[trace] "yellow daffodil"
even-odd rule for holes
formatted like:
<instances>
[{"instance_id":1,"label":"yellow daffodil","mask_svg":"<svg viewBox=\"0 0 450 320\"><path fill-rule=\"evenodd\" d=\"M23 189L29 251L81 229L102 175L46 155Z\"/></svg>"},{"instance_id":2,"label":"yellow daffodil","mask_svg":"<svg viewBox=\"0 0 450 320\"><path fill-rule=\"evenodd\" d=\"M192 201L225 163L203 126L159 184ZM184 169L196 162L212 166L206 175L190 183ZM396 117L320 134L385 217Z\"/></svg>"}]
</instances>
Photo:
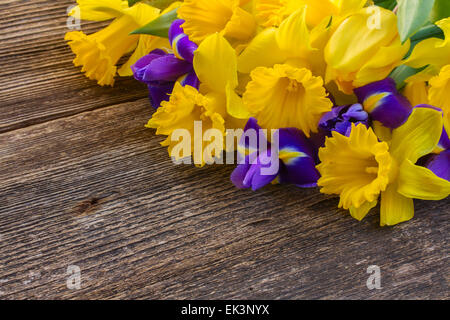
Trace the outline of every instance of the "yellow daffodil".
<instances>
[{"instance_id":1,"label":"yellow daffodil","mask_svg":"<svg viewBox=\"0 0 450 320\"><path fill-rule=\"evenodd\" d=\"M377 7L368 7L358 11L342 21L331 37L325 49L325 58L327 65L326 83L334 80L344 93L351 94L353 89L386 78L393 69L400 64L409 48L409 41L404 44L401 43L397 27L397 17L392 11Z\"/></svg>"},{"instance_id":2,"label":"yellow daffodil","mask_svg":"<svg viewBox=\"0 0 450 320\"><path fill-rule=\"evenodd\" d=\"M367 1L365 0L324 0L320 1L314 0L256 0L255 6L258 20L262 26L266 27L279 26L284 20L286 18L299 9L304 6L308 6L308 13L306 17L307 24L310 26L317 26L324 18L332 16L340 16L345 15L360 9L364 6Z\"/></svg>"},{"instance_id":3,"label":"yellow daffodil","mask_svg":"<svg viewBox=\"0 0 450 320\"><path fill-rule=\"evenodd\" d=\"M177 81L169 101L163 101L160 108L158 109L148 123L147 127L157 129L156 134L161 135L168 135L167 139L160 144L168 147L169 156L178 156L172 153L173 149L180 141L174 141L172 134L175 130L182 129L189 130L191 137L195 137L195 121L202 121L202 132L211 129L217 129L225 136L225 109L220 105L214 103L213 97L209 98L201 94L194 88L188 85L183 87ZM204 164L207 159L203 159L203 154L198 155L194 154L194 162L199 165ZM191 139L191 150L194 150L195 139ZM203 151L204 146L202 138L200 136Z\"/></svg>"},{"instance_id":4,"label":"yellow daffodil","mask_svg":"<svg viewBox=\"0 0 450 320\"><path fill-rule=\"evenodd\" d=\"M406 123L393 131L391 140L387 142L379 142L377 137L371 129L362 124L353 127L349 138L333 131L333 138L327 138L325 145L319 152L319 157L322 162L317 167L322 176L318 182L322 193L340 195L339 207L350 210L350 214L356 219L361 220L365 217L369 210L377 204L378 198L381 194L380 225L392 225L412 219L414 213L413 198L427 200L438 200L446 198L450 192L450 182L438 177L428 169L415 165L419 158L430 153L436 147L442 132L443 122L441 113L431 108L416 108Z\"/></svg>"},{"instance_id":5,"label":"yellow daffodil","mask_svg":"<svg viewBox=\"0 0 450 320\"><path fill-rule=\"evenodd\" d=\"M178 10L178 17L186 21L182 26L184 31L189 37L190 40L199 44L210 34L219 33L231 41L246 41L252 37L256 30L256 22L252 14L244 9L242 5L249 1L231 0L185 0Z\"/></svg>"},{"instance_id":6,"label":"yellow daffodil","mask_svg":"<svg viewBox=\"0 0 450 320\"><path fill-rule=\"evenodd\" d=\"M272 68L260 67L255 69L251 74L252 81L248 85L243 97L244 103L249 112L254 115L261 127L268 129L273 129L293 127L299 128L309 137L311 132L317 132L318 123L322 115L331 110L332 103L328 97L324 87L322 78L313 76L310 70L303 68L298 68L285 64L282 65L278 64Z\"/></svg>"},{"instance_id":7,"label":"yellow daffodil","mask_svg":"<svg viewBox=\"0 0 450 320\"><path fill-rule=\"evenodd\" d=\"M308 137L311 132L317 132L318 122L321 116L332 108L332 103L327 97L322 78L314 75L311 69L316 70L315 66L320 65L320 51L314 47L316 39L320 39L319 32L310 31L306 23L307 6L303 6L284 20L279 29L269 28L258 35L249 45L240 56L238 60L238 70L244 73L250 72L250 80L243 95L244 105L249 112L258 119L258 123L264 128L271 129L294 127L301 129ZM321 24L318 28L326 33L326 28Z\"/></svg>"},{"instance_id":8,"label":"yellow daffodil","mask_svg":"<svg viewBox=\"0 0 450 320\"><path fill-rule=\"evenodd\" d=\"M450 17L435 23L443 30L445 36L444 40L436 38L429 38L418 43L415 47L409 58L405 62L405 64L414 68L428 67L420 73L432 76L438 74L440 69L446 65L450 65Z\"/></svg>"},{"instance_id":9,"label":"yellow daffodil","mask_svg":"<svg viewBox=\"0 0 450 320\"><path fill-rule=\"evenodd\" d=\"M148 123L147 127L157 129L157 134L170 136L161 144L169 147L169 154L173 156L172 151L179 141L172 141L172 133L177 129L186 129L194 138L194 121L201 121L203 133L209 129L217 129L225 136L225 129L238 129L243 128L249 116L243 110L241 98L236 94L235 89L238 84L236 55L235 51L224 37L217 33L206 38L201 44L195 53L193 62L196 73L202 84L199 91L191 86L183 87L177 82L169 101L163 102ZM203 152L193 154L195 164L203 165L212 159L206 159ZM202 150L206 147L205 143L192 140L192 148L195 143L202 143ZM224 146L222 143L219 150L223 150Z\"/></svg>"},{"instance_id":10,"label":"yellow daffodil","mask_svg":"<svg viewBox=\"0 0 450 320\"><path fill-rule=\"evenodd\" d=\"M76 55L74 62L75 66L82 66L82 70L89 79L96 80L101 85L113 85L115 76L117 72L122 76L129 76L133 74L130 68L138 59L152 50L161 47L170 47L167 39L144 35L130 35L131 32L159 16L160 10L143 3L138 3L129 9L127 1L115 0L102 1L90 0L78 0L78 5L68 14L78 18L87 20L100 21L114 19L109 26L89 36L80 31L68 32L65 37L72 50ZM135 50L126 63L117 71L117 65L119 58ZM169 10L179 4L174 3Z\"/></svg>"}]
</instances>

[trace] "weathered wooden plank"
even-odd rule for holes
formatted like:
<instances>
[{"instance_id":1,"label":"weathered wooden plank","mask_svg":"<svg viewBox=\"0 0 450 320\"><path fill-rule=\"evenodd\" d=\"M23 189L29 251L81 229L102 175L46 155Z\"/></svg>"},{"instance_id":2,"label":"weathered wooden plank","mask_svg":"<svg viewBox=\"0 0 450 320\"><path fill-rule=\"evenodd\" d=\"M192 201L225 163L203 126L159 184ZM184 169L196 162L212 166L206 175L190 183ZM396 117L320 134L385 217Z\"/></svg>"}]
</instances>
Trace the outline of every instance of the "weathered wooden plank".
<instances>
[{"instance_id":1,"label":"weathered wooden plank","mask_svg":"<svg viewBox=\"0 0 450 320\"><path fill-rule=\"evenodd\" d=\"M2 15L0 19L0 132L11 130L86 111L114 104L140 99L148 95L145 86L130 78L123 78L118 80L114 88L97 86L95 81L88 80L80 73L80 69L73 66L72 61L74 56L64 41L64 35L68 31L66 11L69 6L74 5L75 1L68 0L58 1L39 0L39 1L5 1L0 4ZM81 25L83 31L89 34L99 29L104 23L89 22L83 21Z\"/></svg>"},{"instance_id":2,"label":"weathered wooden plank","mask_svg":"<svg viewBox=\"0 0 450 320\"><path fill-rule=\"evenodd\" d=\"M143 99L134 102L108 107L0 134L0 298L144 298L149 299L182 298L251 298L270 299L317 298L427 298L448 299L448 226L449 200L416 203L417 212L415 220L392 228L380 228L375 213L359 224L336 207L337 199L320 195L315 189L303 190L295 187L271 186L257 192L237 190L229 183L230 165L199 168L172 165L164 149L158 145L161 139L143 126L150 113L147 101ZM366 287L367 267L374 264L381 267L383 289L370 291ZM66 271L69 264L81 267L82 287L79 291L66 288Z\"/></svg>"}]
</instances>

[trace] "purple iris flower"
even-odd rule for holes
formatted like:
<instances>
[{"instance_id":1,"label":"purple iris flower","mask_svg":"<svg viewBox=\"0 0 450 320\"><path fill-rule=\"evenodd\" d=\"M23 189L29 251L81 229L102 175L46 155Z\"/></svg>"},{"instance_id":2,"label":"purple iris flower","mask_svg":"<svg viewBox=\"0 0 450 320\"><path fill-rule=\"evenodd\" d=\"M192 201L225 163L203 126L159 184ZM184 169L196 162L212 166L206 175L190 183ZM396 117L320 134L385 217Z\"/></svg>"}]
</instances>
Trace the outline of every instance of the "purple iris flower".
<instances>
[{"instance_id":1,"label":"purple iris flower","mask_svg":"<svg viewBox=\"0 0 450 320\"><path fill-rule=\"evenodd\" d=\"M370 115L372 120L379 121L386 127L394 129L403 124L408 118L412 111L412 107L409 101L397 92L395 81L390 78L386 78L386 79L372 83L354 90L359 102Z\"/></svg>"},{"instance_id":2,"label":"purple iris flower","mask_svg":"<svg viewBox=\"0 0 450 320\"><path fill-rule=\"evenodd\" d=\"M448 149L443 151L439 154L434 154L430 156L428 160L425 164L425 168L426 167L439 177L446 180L450 181L450 149Z\"/></svg>"},{"instance_id":3,"label":"purple iris flower","mask_svg":"<svg viewBox=\"0 0 450 320\"><path fill-rule=\"evenodd\" d=\"M369 116L367 112L363 108L362 104L352 104L354 105L337 106L333 107L331 111L322 116L321 120L319 122L319 127L324 131L327 136L331 136L331 132L334 131L346 136L349 136L352 128L352 123L356 124L362 123L367 126L369 125Z\"/></svg>"},{"instance_id":4,"label":"purple iris flower","mask_svg":"<svg viewBox=\"0 0 450 320\"><path fill-rule=\"evenodd\" d=\"M136 79L141 82L146 83L149 89L150 99L154 108L158 108L162 101L168 101L176 81L180 81L181 85L188 85L199 88L199 81L196 75L192 64L194 52L197 48L197 45L189 40L187 35L183 31L181 27L183 20L175 20L172 24L169 30L169 39L175 54L170 54L160 49L154 50L147 55L138 60L131 68Z\"/></svg>"},{"instance_id":5,"label":"purple iris flower","mask_svg":"<svg viewBox=\"0 0 450 320\"><path fill-rule=\"evenodd\" d=\"M302 187L315 187L319 178L319 174L315 167L313 149L304 135L300 130L293 128L286 128L278 130L279 151L273 150L274 145L267 142L267 140L255 118L250 118L244 130L244 134L239 144L241 150L245 150L245 159L244 163L238 165L231 175L231 180L236 187L241 188L251 188L254 190L261 188L274 181L285 184L293 184ZM251 129L256 133L257 139L252 142L248 141L247 134ZM273 160L277 161L277 170L273 172L267 169L271 167ZM264 173L265 168L270 173Z\"/></svg>"}]
</instances>

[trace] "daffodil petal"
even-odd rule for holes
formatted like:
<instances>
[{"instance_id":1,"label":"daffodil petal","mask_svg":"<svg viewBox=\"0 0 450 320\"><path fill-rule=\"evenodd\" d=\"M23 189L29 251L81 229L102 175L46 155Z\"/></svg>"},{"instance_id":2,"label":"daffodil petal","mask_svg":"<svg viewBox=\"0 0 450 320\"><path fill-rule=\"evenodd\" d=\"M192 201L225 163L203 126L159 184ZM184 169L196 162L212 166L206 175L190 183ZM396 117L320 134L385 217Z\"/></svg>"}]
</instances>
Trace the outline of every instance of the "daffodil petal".
<instances>
[{"instance_id":1,"label":"daffodil petal","mask_svg":"<svg viewBox=\"0 0 450 320\"><path fill-rule=\"evenodd\" d=\"M237 69L237 60L235 51L224 37L217 33L207 37L200 45L198 49L195 53L193 62L195 71L201 82L215 92L225 93L227 85L234 89L238 86Z\"/></svg>"},{"instance_id":2,"label":"daffodil petal","mask_svg":"<svg viewBox=\"0 0 450 320\"><path fill-rule=\"evenodd\" d=\"M351 216L359 221L360 221L367 215L369 211L377 205L378 201L376 200L372 202L369 202L367 201L358 208L356 208L352 206L349 208L350 214Z\"/></svg>"},{"instance_id":3,"label":"daffodil petal","mask_svg":"<svg viewBox=\"0 0 450 320\"><path fill-rule=\"evenodd\" d=\"M415 108L408 119L404 124L393 131L390 149L390 153L401 164L406 158L415 164L419 158L432 152L438 143L442 134L443 121L441 112L430 108Z\"/></svg>"},{"instance_id":4,"label":"daffodil petal","mask_svg":"<svg viewBox=\"0 0 450 320\"><path fill-rule=\"evenodd\" d=\"M436 38L429 38L418 43L415 47L411 55L404 63L409 66L415 68L420 68L427 65L430 65L434 67L434 70L439 70L443 66L450 63L450 46L441 46L446 41Z\"/></svg>"},{"instance_id":5,"label":"daffodil petal","mask_svg":"<svg viewBox=\"0 0 450 320\"><path fill-rule=\"evenodd\" d=\"M278 46L276 39L277 29L275 28L267 28L256 36L238 58L238 71L242 73L249 73L258 66L269 67L286 60L286 55Z\"/></svg>"},{"instance_id":6,"label":"daffodil petal","mask_svg":"<svg viewBox=\"0 0 450 320\"><path fill-rule=\"evenodd\" d=\"M397 192L396 184L391 184L381 195L380 218L380 226L392 226L397 224L403 222L407 221L413 218L414 214L414 206L413 199L408 198Z\"/></svg>"},{"instance_id":7,"label":"daffodil petal","mask_svg":"<svg viewBox=\"0 0 450 320\"><path fill-rule=\"evenodd\" d=\"M77 0L78 6L74 7L69 13L69 15L79 19L91 21L103 21L108 20L119 17L123 14L123 10L128 6L121 0Z\"/></svg>"},{"instance_id":8,"label":"daffodil petal","mask_svg":"<svg viewBox=\"0 0 450 320\"><path fill-rule=\"evenodd\" d=\"M143 3L136 3L136 4L129 8L124 9L123 12L124 14L128 15L133 18L136 23L140 26L143 26L150 22L158 17L161 11L159 9L147 4Z\"/></svg>"},{"instance_id":9,"label":"daffodil petal","mask_svg":"<svg viewBox=\"0 0 450 320\"><path fill-rule=\"evenodd\" d=\"M367 1L368 0L332 0L332 2L337 3L337 5L339 9L341 15L345 15L356 11L362 8L363 8Z\"/></svg>"},{"instance_id":10,"label":"daffodil petal","mask_svg":"<svg viewBox=\"0 0 450 320\"><path fill-rule=\"evenodd\" d=\"M238 96L238 95L229 83L226 87L227 107L227 113L233 117L239 119L248 119L251 117L251 113L248 111L243 102L242 98Z\"/></svg>"},{"instance_id":11,"label":"daffodil petal","mask_svg":"<svg viewBox=\"0 0 450 320\"><path fill-rule=\"evenodd\" d=\"M441 45L442 47L448 45L448 44L450 41L450 18L446 18L436 22L437 27L438 26L443 30L445 38L444 42Z\"/></svg>"},{"instance_id":12,"label":"daffodil petal","mask_svg":"<svg viewBox=\"0 0 450 320\"><path fill-rule=\"evenodd\" d=\"M276 38L278 44L281 49L285 51L290 53L290 56L303 57L313 50L310 45L310 33L306 24L306 11L307 7L305 5L304 7L291 14L287 19L283 21L277 33Z\"/></svg>"},{"instance_id":13,"label":"daffodil petal","mask_svg":"<svg viewBox=\"0 0 450 320\"><path fill-rule=\"evenodd\" d=\"M403 95L410 101L412 106L415 106L421 104L429 104L428 95L428 89L427 85L425 81L410 81L410 79L406 80L407 83L403 91Z\"/></svg>"},{"instance_id":14,"label":"daffodil petal","mask_svg":"<svg viewBox=\"0 0 450 320\"><path fill-rule=\"evenodd\" d=\"M398 179L398 187L397 191L405 197L426 200L441 200L446 198L450 193L450 182L437 176L429 169L415 165L410 160L406 160L401 164Z\"/></svg>"}]
</instances>

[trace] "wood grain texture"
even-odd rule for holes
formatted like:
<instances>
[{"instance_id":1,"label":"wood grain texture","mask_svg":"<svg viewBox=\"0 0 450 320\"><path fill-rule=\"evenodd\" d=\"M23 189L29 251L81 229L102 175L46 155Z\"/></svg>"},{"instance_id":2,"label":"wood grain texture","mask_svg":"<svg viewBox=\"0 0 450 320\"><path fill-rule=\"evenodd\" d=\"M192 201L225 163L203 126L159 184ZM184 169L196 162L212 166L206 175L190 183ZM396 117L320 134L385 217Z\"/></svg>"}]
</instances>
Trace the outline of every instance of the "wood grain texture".
<instances>
[{"instance_id":1,"label":"wood grain texture","mask_svg":"<svg viewBox=\"0 0 450 320\"><path fill-rule=\"evenodd\" d=\"M0 8L5 13L0 19L0 94L1 100L0 133L0 299L246 299L380 299L449 298L448 236L449 232L448 216L450 200L435 202L416 201L416 217L411 221L392 228L381 228L375 211L360 224L337 207L338 199L318 194L316 189L305 190L290 186L270 186L257 192L236 190L228 179L233 166L215 166L199 169L189 166L175 166L168 157L167 151L158 144L163 140L144 126L151 114L144 87L130 80L119 81L115 88L101 88L83 77L71 64L71 54L62 41L64 13L70 1L2 1ZM382 289L369 291L366 286L367 268L370 264L381 267ZM82 282L81 290L69 290L66 285L68 265L80 266ZM44 66L29 59L45 60ZM24 6L29 9L20 17Z\"/></svg>"},{"instance_id":2,"label":"wood grain texture","mask_svg":"<svg viewBox=\"0 0 450 320\"><path fill-rule=\"evenodd\" d=\"M0 25L0 132L6 131L82 112L123 102L132 101L146 97L147 93L144 85L130 78L118 78L115 86L102 88L98 86L96 82L80 76L80 69L73 66L72 62L74 56L64 41L64 35L68 31L66 11L75 1L66 0L50 1L46 0L30 1L1 1L0 6L1 16ZM81 26L83 31L88 34L93 33L106 23L100 23L82 21Z\"/></svg>"}]
</instances>

